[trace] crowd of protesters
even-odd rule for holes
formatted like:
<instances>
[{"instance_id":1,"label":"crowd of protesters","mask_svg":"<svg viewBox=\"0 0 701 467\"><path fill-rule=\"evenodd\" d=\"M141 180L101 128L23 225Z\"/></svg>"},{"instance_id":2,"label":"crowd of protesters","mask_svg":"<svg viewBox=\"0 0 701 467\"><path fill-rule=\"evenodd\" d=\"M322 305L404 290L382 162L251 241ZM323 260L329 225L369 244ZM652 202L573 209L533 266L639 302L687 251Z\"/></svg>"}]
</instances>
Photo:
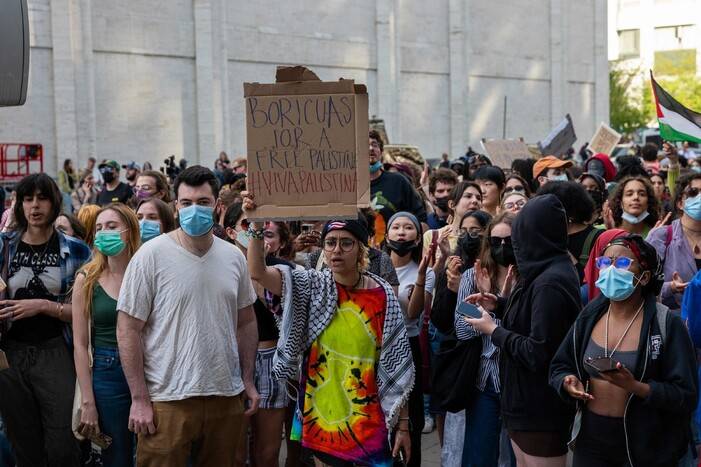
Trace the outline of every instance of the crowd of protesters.
<instances>
[{"instance_id":1,"label":"crowd of protesters","mask_svg":"<svg viewBox=\"0 0 701 467\"><path fill-rule=\"evenodd\" d=\"M277 466L285 443L284 466L422 466L422 434L437 432L444 466L697 466L701 415L697 412L701 326L701 172L688 147L645 145L639 155L580 154L581 160L549 155L499 168L474 150L452 161L445 154L438 167L408 167L383 160L383 139L373 130L369 136L370 208L358 210L357 218L267 222L248 220L256 205L255 193L246 191L246 158L231 161L222 151L212 168L182 165L164 173L139 164L90 159L81 172L67 159L55 180L45 174L28 175L16 185L0 225L0 466Z\"/></svg>"}]
</instances>

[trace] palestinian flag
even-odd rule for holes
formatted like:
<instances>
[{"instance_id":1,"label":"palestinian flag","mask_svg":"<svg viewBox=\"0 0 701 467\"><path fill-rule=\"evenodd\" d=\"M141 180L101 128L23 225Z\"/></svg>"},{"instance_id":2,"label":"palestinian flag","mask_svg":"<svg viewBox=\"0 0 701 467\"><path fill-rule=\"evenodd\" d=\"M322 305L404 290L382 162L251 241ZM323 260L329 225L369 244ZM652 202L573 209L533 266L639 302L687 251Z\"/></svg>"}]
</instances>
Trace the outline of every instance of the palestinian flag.
<instances>
[{"instance_id":1,"label":"palestinian flag","mask_svg":"<svg viewBox=\"0 0 701 467\"><path fill-rule=\"evenodd\" d=\"M683 141L701 143L701 114L693 111L683 106L662 88L655 80L651 73L651 81L656 103L656 108L659 125L660 136L663 140L670 141Z\"/></svg>"}]
</instances>

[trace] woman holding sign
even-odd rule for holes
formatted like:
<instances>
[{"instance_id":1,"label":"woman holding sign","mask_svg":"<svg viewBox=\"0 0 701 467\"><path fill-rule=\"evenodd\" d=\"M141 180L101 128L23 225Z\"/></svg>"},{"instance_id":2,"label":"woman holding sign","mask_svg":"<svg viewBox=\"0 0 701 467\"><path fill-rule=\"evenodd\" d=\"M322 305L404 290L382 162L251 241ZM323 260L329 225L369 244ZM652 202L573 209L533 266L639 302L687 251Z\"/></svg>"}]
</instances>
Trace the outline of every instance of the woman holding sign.
<instances>
[{"instance_id":1,"label":"woman holding sign","mask_svg":"<svg viewBox=\"0 0 701 467\"><path fill-rule=\"evenodd\" d=\"M407 462L411 455L407 401L414 383L414 365L400 305L391 287L379 277L367 272L368 233L366 224L362 220L328 221L322 232L321 239L328 270L293 270L284 266L272 267L264 265L263 224L252 221L249 227L250 244L247 253L251 277L272 293L282 297L283 316L273 371L276 378L295 378L300 361L302 370L298 402L292 436L313 452L317 465L352 465L391 466L393 457L402 457ZM252 194L244 193L244 211L256 209ZM390 432L396 428L397 432L392 449L389 442Z\"/></svg>"}]
</instances>

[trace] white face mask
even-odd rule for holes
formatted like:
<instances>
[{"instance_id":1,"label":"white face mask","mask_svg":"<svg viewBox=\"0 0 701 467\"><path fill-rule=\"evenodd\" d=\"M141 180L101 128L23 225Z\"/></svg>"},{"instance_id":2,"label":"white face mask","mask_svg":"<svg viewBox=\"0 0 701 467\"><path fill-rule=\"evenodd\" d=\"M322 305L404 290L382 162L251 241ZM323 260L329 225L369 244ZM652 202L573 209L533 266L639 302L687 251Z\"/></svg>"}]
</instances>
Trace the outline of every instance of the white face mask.
<instances>
[{"instance_id":1,"label":"white face mask","mask_svg":"<svg viewBox=\"0 0 701 467\"><path fill-rule=\"evenodd\" d=\"M548 180L551 181L555 182L557 181L561 181L565 182L568 181L568 178L566 174L562 174L558 175L553 175L548 177Z\"/></svg>"},{"instance_id":2,"label":"white face mask","mask_svg":"<svg viewBox=\"0 0 701 467\"><path fill-rule=\"evenodd\" d=\"M622 219L631 224L634 225L638 224L644 220L649 216L649 212L646 211L639 215L640 216L635 216L624 211L623 211L622 215Z\"/></svg>"}]
</instances>

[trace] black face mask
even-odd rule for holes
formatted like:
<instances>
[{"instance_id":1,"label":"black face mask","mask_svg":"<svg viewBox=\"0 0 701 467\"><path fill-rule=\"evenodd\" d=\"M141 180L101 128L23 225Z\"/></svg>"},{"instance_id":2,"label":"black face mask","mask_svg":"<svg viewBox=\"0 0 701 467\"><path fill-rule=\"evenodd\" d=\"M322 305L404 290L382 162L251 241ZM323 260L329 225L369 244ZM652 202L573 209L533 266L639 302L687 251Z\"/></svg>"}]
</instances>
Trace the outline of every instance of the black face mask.
<instances>
[{"instance_id":1,"label":"black face mask","mask_svg":"<svg viewBox=\"0 0 701 467\"><path fill-rule=\"evenodd\" d=\"M475 259L478 254L482 240L482 236L474 237L467 235L458 239L458 245L462 252L464 257Z\"/></svg>"},{"instance_id":2,"label":"black face mask","mask_svg":"<svg viewBox=\"0 0 701 467\"><path fill-rule=\"evenodd\" d=\"M592 190L588 191L588 193L592 198L594 201L597 208L601 208L603 204L604 200L604 196L602 192L599 190Z\"/></svg>"},{"instance_id":3,"label":"black face mask","mask_svg":"<svg viewBox=\"0 0 701 467\"><path fill-rule=\"evenodd\" d=\"M105 183L110 183L115 180L115 176L113 172L106 172L102 174L102 177Z\"/></svg>"},{"instance_id":4,"label":"black face mask","mask_svg":"<svg viewBox=\"0 0 701 467\"><path fill-rule=\"evenodd\" d=\"M416 241L403 241L387 240L387 247L398 255L402 257L406 256L406 255L411 253L416 246Z\"/></svg>"},{"instance_id":5,"label":"black face mask","mask_svg":"<svg viewBox=\"0 0 701 467\"><path fill-rule=\"evenodd\" d=\"M499 265L505 267L516 264L515 256L513 250L513 246L510 244L505 244L503 243L496 247L492 246L491 251L491 256L494 261Z\"/></svg>"},{"instance_id":6,"label":"black face mask","mask_svg":"<svg viewBox=\"0 0 701 467\"><path fill-rule=\"evenodd\" d=\"M449 197L445 197L441 198L436 198L434 204L437 208L444 212L448 212L449 208L448 204L449 200Z\"/></svg>"}]
</instances>

